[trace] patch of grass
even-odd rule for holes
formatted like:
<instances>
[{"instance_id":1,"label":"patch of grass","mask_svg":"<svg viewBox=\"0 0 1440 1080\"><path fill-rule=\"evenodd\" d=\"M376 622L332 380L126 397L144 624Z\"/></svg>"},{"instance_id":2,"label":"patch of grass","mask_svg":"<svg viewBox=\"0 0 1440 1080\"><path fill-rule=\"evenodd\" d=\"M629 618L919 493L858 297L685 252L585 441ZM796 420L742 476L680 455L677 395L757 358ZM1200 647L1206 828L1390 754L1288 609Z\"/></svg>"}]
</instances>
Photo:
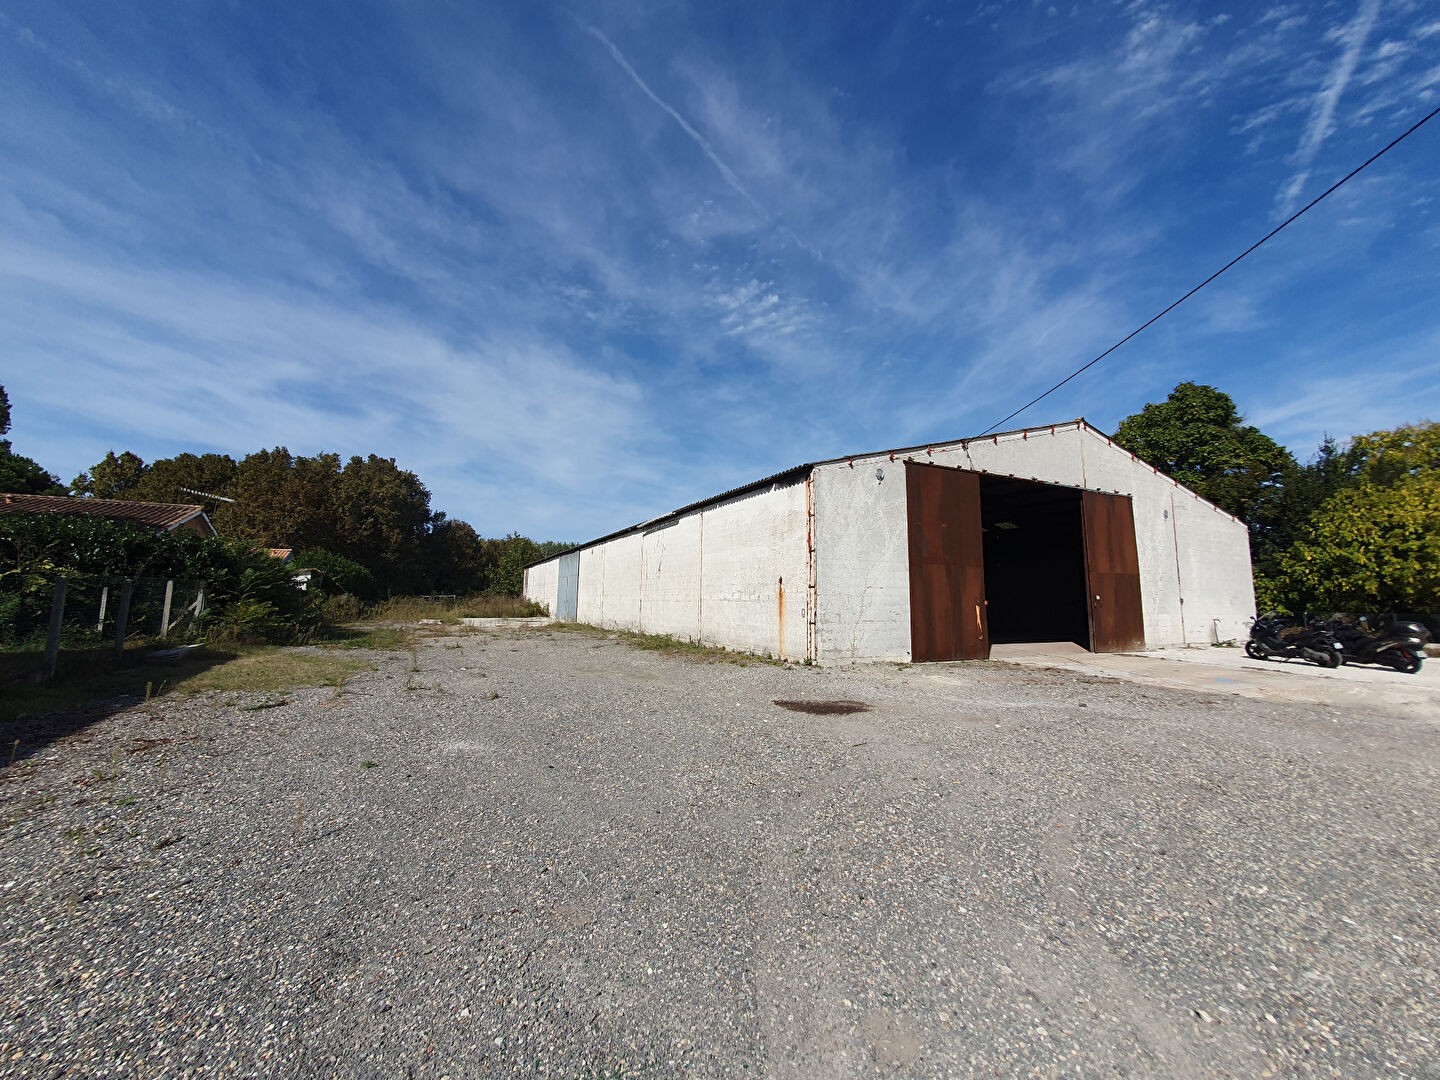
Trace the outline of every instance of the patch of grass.
<instances>
[{"instance_id":1,"label":"patch of grass","mask_svg":"<svg viewBox=\"0 0 1440 1080\"><path fill-rule=\"evenodd\" d=\"M768 665L783 666L783 662L768 656L760 656L708 645L663 634L648 634L624 630L611 630L578 623L556 623L546 627L547 631L587 634L615 640L640 650L657 652L670 656L695 662L732 664L737 666Z\"/></svg>"},{"instance_id":2,"label":"patch of grass","mask_svg":"<svg viewBox=\"0 0 1440 1080\"><path fill-rule=\"evenodd\" d=\"M174 689L184 692L195 692L208 690L277 692L303 686L338 685L355 674L370 667L364 661L282 647L260 647L246 650L226 663L201 672L175 685Z\"/></svg>"},{"instance_id":3,"label":"patch of grass","mask_svg":"<svg viewBox=\"0 0 1440 1080\"><path fill-rule=\"evenodd\" d=\"M413 632L406 628L382 626L371 627L358 626L338 628L331 631L327 639L319 642L324 648L367 649L379 651L401 651L412 647Z\"/></svg>"},{"instance_id":4,"label":"patch of grass","mask_svg":"<svg viewBox=\"0 0 1440 1080\"><path fill-rule=\"evenodd\" d=\"M48 684L14 683L0 697L0 722L64 711L123 696L151 701L170 694L209 691L252 691L277 693L303 686L338 685L369 666L363 661L327 653L275 646L198 650L163 668L166 677L157 681L155 665L137 663L133 653L117 659L109 649L63 652L57 678ZM263 707L284 703L275 701Z\"/></svg>"},{"instance_id":5,"label":"patch of grass","mask_svg":"<svg viewBox=\"0 0 1440 1080\"><path fill-rule=\"evenodd\" d=\"M485 595L481 594L445 602L428 601L417 597L397 597L381 602L367 611L365 622L415 622L422 619L438 619L445 623L455 623L465 617L502 618L534 617L548 614L543 606L519 597Z\"/></svg>"}]
</instances>

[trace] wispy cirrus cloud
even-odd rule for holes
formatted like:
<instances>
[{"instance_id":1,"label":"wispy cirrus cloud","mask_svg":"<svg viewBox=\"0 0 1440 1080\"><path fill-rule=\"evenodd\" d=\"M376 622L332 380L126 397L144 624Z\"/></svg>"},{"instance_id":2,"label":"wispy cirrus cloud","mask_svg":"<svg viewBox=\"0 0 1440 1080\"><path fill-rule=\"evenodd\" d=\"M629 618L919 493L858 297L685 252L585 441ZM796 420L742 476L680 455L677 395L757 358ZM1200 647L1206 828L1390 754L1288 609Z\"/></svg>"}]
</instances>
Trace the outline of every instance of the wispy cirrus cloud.
<instances>
[{"instance_id":1,"label":"wispy cirrus cloud","mask_svg":"<svg viewBox=\"0 0 1440 1080\"><path fill-rule=\"evenodd\" d=\"M593 26L586 25L585 30L603 45L627 76L654 104L671 117L680 128L699 148L715 167L727 184L740 195L761 217L765 216L765 211L726 162L722 159L708 140L673 106L658 96L636 71L622 52L603 32Z\"/></svg>"},{"instance_id":2,"label":"wispy cirrus cloud","mask_svg":"<svg viewBox=\"0 0 1440 1080\"><path fill-rule=\"evenodd\" d=\"M962 23L931 10L840 9L823 21L783 2L736 21L723 6L646 8L600 0L579 20L556 8L511 2L420 11L385 0L344 21L311 6L258 1L199 20L105 9L42 9L0 26L0 231L0 349L23 437L42 433L52 467L74 474L110 448L250 450L264 444L394 455L432 484L438 506L483 528L577 537L622 525L804 459L975 432L1099 351L1250 240L1297 169L1290 160L1335 69L1336 42L1306 4L1216 19L1158 0L1073 12L1004 4ZM1238 275L1021 421L1128 413L1182 377L1218 383L1262 414L1293 393L1268 357L1295 357L1323 308L1366 326L1426 319L1413 274L1379 281L1380 250L1399 268L1436 232L1424 199L1440 196L1421 160L1353 191L1316 230L1275 245ZM1395 0L1379 8L1311 165L1350 149L1360 126L1386 124L1425 84L1425 9ZM1297 437L1340 405L1318 397L1312 409L1276 420ZM1349 387L1378 401L1391 381Z\"/></svg>"},{"instance_id":3,"label":"wispy cirrus cloud","mask_svg":"<svg viewBox=\"0 0 1440 1080\"><path fill-rule=\"evenodd\" d=\"M1296 170L1285 186L1279 198L1277 211L1280 216L1287 216L1297 208L1314 163L1324 143L1334 130L1335 114L1341 97L1352 78L1378 17L1380 6L1379 0L1361 0L1354 19L1347 25L1327 36L1341 45L1341 51L1313 99L1310 118L1291 161Z\"/></svg>"}]
</instances>

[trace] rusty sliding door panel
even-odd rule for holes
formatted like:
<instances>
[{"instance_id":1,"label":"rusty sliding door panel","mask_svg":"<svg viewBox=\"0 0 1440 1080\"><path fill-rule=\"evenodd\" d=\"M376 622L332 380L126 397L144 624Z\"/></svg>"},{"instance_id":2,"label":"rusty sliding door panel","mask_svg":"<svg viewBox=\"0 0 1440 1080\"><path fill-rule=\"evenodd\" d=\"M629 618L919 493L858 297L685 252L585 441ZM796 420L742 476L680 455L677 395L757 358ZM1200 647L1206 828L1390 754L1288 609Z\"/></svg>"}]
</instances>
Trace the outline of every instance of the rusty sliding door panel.
<instances>
[{"instance_id":1,"label":"rusty sliding door panel","mask_svg":"<svg viewBox=\"0 0 1440 1080\"><path fill-rule=\"evenodd\" d=\"M1120 652L1145 648L1140 578L1132 502L1129 497L1085 490L1082 501L1091 635L1091 651L1096 652Z\"/></svg>"},{"instance_id":2,"label":"rusty sliding door panel","mask_svg":"<svg viewBox=\"0 0 1440 1080\"><path fill-rule=\"evenodd\" d=\"M989 644L985 599L979 474L966 471L906 461L912 658L916 661L930 661L989 658Z\"/></svg>"}]
</instances>

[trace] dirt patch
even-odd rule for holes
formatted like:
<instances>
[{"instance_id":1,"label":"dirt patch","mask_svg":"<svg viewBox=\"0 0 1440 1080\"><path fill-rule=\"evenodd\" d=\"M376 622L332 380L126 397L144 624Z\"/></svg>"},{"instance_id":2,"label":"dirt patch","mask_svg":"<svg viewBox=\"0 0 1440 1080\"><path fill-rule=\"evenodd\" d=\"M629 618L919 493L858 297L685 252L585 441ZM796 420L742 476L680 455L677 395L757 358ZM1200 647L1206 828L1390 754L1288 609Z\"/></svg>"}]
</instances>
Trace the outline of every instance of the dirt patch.
<instances>
[{"instance_id":1,"label":"dirt patch","mask_svg":"<svg viewBox=\"0 0 1440 1080\"><path fill-rule=\"evenodd\" d=\"M850 700L807 701L797 700L775 700L774 704L791 711L815 715L843 715L869 711L869 706L862 702Z\"/></svg>"}]
</instances>

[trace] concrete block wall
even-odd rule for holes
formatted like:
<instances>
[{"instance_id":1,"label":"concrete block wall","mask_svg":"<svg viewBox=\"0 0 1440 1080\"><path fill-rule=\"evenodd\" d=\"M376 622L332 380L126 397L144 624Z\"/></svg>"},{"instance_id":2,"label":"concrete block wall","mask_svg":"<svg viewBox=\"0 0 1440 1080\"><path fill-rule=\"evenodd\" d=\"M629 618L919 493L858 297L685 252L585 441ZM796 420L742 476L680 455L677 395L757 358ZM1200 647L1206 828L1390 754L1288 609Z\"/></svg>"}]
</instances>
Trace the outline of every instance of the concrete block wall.
<instances>
[{"instance_id":1,"label":"concrete block wall","mask_svg":"<svg viewBox=\"0 0 1440 1080\"><path fill-rule=\"evenodd\" d=\"M1087 426L1078 430L1086 488L1116 491L1133 496L1147 644L1153 647L1208 644L1215 640L1244 639L1255 608L1247 526L1116 445Z\"/></svg>"},{"instance_id":2,"label":"concrete block wall","mask_svg":"<svg viewBox=\"0 0 1440 1080\"><path fill-rule=\"evenodd\" d=\"M523 594L526 598L543 605L552 615L556 611L558 595L558 558L527 568L524 574Z\"/></svg>"},{"instance_id":3,"label":"concrete block wall","mask_svg":"<svg viewBox=\"0 0 1440 1080\"><path fill-rule=\"evenodd\" d=\"M661 635L800 660L807 655L807 563L805 483L797 482L748 493L583 549L580 553L578 618L583 623ZM526 595L554 606L557 558L527 571Z\"/></svg>"},{"instance_id":4,"label":"concrete block wall","mask_svg":"<svg viewBox=\"0 0 1440 1080\"><path fill-rule=\"evenodd\" d=\"M647 633L664 634L683 640L701 641L701 619L702 563L701 542L703 513L696 513L665 522L644 532L642 537L639 629Z\"/></svg>"},{"instance_id":5,"label":"concrete block wall","mask_svg":"<svg viewBox=\"0 0 1440 1080\"><path fill-rule=\"evenodd\" d=\"M700 641L799 661L807 656L807 595L806 484L802 481L771 491L706 507L703 513L703 626Z\"/></svg>"},{"instance_id":6,"label":"concrete block wall","mask_svg":"<svg viewBox=\"0 0 1440 1080\"><path fill-rule=\"evenodd\" d=\"M1156 647L1243 638L1255 606L1246 526L1138 460L1083 423L1072 422L1005 436L949 443L892 455L886 452L815 466L811 473L816 575L815 657L822 661L910 659L908 529L904 459L1130 496L1134 512L1146 644ZM806 484L801 481L745 494L581 550L578 618L596 625L658 633L756 652L802 659L807 655L807 598ZM528 570L525 594L555 609L557 559Z\"/></svg>"},{"instance_id":7,"label":"concrete block wall","mask_svg":"<svg viewBox=\"0 0 1440 1080\"><path fill-rule=\"evenodd\" d=\"M1247 531L1244 525L1138 460L1086 425L1073 422L1011 435L944 444L905 453L866 455L814 469L817 558L817 647L820 660L910 659L908 536L904 472L906 456L919 462L1132 496L1146 640L1150 648L1244 637L1254 605Z\"/></svg>"},{"instance_id":8,"label":"concrete block wall","mask_svg":"<svg viewBox=\"0 0 1440 1080\"><path fill-rule=\"evenodd\" d=\"M910 655L908 525L904 461L880 457L815 467L813 475L816 554L816 633L817 659L823 662L869 659L908 659Z\"/></svg>"}]
</instances>

